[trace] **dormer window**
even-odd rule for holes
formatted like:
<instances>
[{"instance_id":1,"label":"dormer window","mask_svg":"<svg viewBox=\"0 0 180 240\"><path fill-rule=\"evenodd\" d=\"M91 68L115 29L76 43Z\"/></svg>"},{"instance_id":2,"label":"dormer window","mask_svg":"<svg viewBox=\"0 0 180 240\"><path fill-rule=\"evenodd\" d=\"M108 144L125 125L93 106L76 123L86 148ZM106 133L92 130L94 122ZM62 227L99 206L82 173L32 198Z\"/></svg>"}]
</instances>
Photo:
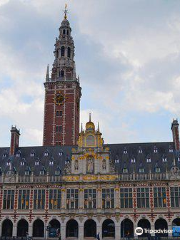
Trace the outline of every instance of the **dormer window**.
<instances>
[{"instance_id":1,"label":"dormer window","mask_svg":"<svg viewBox=\"0 0 180 240\"><path fill-rule=\"evenodd\" d=\"M173 149L170 145L169 148L169 153L173 153Z\"/></svg>"},{"instance_id":2,"label":"dormer window","mask_svg":"<svg viewBox=\"0 0 180 240\"><path fill-rule=\"evenodd\" d=\"M139 173L144 173L144 168L139 168Z\"/></svg>"},{"instance_id":3,"label":"dormer window","mask_svg":"<svg viewBox=\"0 0 180 240\"><path fill-rule=\"evenodd\" d=\"M123 168L123 173L128 173L128 169L127 168Z\"/></svg>"},{"instance_id":4,"label":"dormer window","mask_svg":"<svg viewBox=\"0 0 180 240\"><path fill-rule=\"evenodd\" d=\"M160 173L161 171L159 167L156 167L155 170L156 173Z\"/></svg>"},{"instance_id":5,"label":"dormer window","mask_svg":"<svg viewBox=\"0 0 180 240\"><path fill-rule=\"evenodd\" d=\"M7 153L5 153L1 156L4 158L7 157Z\"/></svg>"},{"instance_id":6,"label":"dormer window","mask_svg":"<svg viewBox=\"0 0 180 240\"><path fill-rule=\"evenodd\" d=\"M65 164L68 164L70 161L68 156L65 161Z\"/></svg>"},{"instance_id":7,"label":"dormer window","mask_svg":"<svg viewBox=\"0 0 180 240\"><path fill-rule=\"evenodd\" d=\"M167 157L163 157L162 160L162 162L167 162Z\"/></svg>"},{"instance_id":8,"label":"dormer window","mask_svg":"<svg viewBox=\"0 0 180 240\"><path fill-rule=\"evenodd\" d=\"M52 166L54 165L54 161L52 159L50 162L49 160L49 165Z\"/></svg>"},{"instance_id":9,"label":"dormer window","mask_svg":"<svg viewBox=\"0 0 180 240\"><path fill-rule=\"evenodd\" d=\"M41 170L40 173L40 175L45 175L45 171L43 170Z\"/></svg>"},{"instance_id":10,"label":"dormer window","mask_svg":"<svg viewBox=\"0 0 180 240\"><path fill-rule=\"evenodd\" d=\"M10 166L12 164L9 162L7 162L7 166Z\"/></svg>"},{"instance_id":11,"label":"dormer window","mask_svg":"<svg viewBox=\"0 0 180 240\"><path fill-rule=\"evenodd\" d=\"M65 164L68 164L69 162L69 160L67 158L65 161Z\"/></svg>"},{"instance_id":12,"label":"dormer window","mask_svg":"<svg viewBox=\"0 0 180 240\"><path fill-rule=\"evenodd\" d=\"M39 161L35 161L35 166L39 166Z\"/></svg>"},{"instance_id":13,"label":"dormer window","mask_svg":"<svg viewBox=\"0 0 180 240\"><path fill-rule=\"evenodd\" d=\"M115 159L115 163L119 163L119 159Z\"/></svg>"},{"instance_id":14,"label":"dormer window","mask_svg":"<svg viewBox=\"0 0 180 240\"><path fill-rule=\"evenodd\" d=\"M16 157L20 157L22 155L19 153L20 152L16 153Z\"/></svg>"},{"instance_id":15,"label":"dormer window","mask_svg":"<svg viewBox=\"0 0 180 240\"><path fill-rule=\"evenodd\" d=\"M138 153L142 154L140 153L142 153L142 149L140 148L139 147Z\"/></svg>"},{"instance_id":16,"label":"dormer window","mask_svg":"<svg viewBox=\"0 0 180 240\"><path fill-rule=\"evenodd\" d=\"M35 153L33 151L31 154L30 152L30 157L34 157L35 155Z\"/></svg>"},{"instance_id":17,"label":"dormer window","mask_svg":"<svg viewBox=\"0 0 180 240\"><path fill-rule=\"evenodd\" d=\"M148 157L147 159L147 163L151 163L151 158Z\"/></svg>"},{"instance_id":18,"label":"dormer window","mask_svg":"<svg viewBox=\"0 0 180 240\"><path fill-rule=\"evenodd\" d=\"M60 153L59 151L59 156L62 156L63 154L62 150Z\"/></svg>"},{"instance_id":19,"label":"dormer window","mask_svg":"<svg viewBox=\"0 0 180 240\"><path fill-rule=\"evenodd\" d=\"M44 155L45 156L47 157L49 154L48 152L45 152Z\"/></svg>"},{"instance_id":20,"label":"dormer window","mask_svg":"<svg viewBox=\"0 0 180 240\"><path fill-rule=\"evenodd\" d=\"M157 147L154 147L154 153L157 153L158 152Z\"/></svg>"},{"instance_id":21,"label":"dormer window","mask_svg":"<svg viewBox=\"0 0 180 240\"><path fill-rule=\"evenodd\" d=\"M24 160L23 162L22 160L20 163L21 166L24 166L25 164Z\"/></svg>"},{"instance_id":22,"label":"dormer window","mask_svg":"<svg viewBox=\"0 0 180 240\"><path fill-rule=\"evenodd\" d=\"M135 158L132 158L131 161L131 163L135 163L136 162Z\"/></svg>"},{"instance_id":23,"label":"dormer window","mask_svg":"<svg viewBox=\"0 0 180 240\"><path fill-rule=\"evenodd\" d=\"M127 154L127 149L124 149L123 153L126 154Z\"/></svg>"}]
</instances>

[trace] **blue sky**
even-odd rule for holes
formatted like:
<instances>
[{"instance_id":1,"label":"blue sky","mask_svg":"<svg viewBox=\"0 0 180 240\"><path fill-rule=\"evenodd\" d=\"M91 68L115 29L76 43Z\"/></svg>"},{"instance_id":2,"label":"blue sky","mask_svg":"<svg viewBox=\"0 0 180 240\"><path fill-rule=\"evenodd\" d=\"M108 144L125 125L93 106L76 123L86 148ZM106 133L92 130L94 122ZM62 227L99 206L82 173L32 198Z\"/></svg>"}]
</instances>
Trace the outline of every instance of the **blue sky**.
<instances>
[{"instance_id":1,"label":"blue sky","mask_svg":"<svg viewBox=\"0 0 180 240\"><path fill-rule=\"evenodd\" d=\"M82 88L81 111L81 122L85 123L88 119L88 113L92 111L92 119L95 123L100 122L100 128L106 143L139 142L168 141L172 140L170 127L172 119L180 117L180 1L172 0L90 0L0 0L0 146L9 146L11 125L16 125L21 131L20 146L42 145L43 125L44 91L43 85L47 64L52 65L54 58L53 54L55 39L58 35L58 29L63 18L63 10L66 2L69 10L68 18L72 28L72 34L75 42L77 75L79 74Z\"/></svg>"}]
</instances>

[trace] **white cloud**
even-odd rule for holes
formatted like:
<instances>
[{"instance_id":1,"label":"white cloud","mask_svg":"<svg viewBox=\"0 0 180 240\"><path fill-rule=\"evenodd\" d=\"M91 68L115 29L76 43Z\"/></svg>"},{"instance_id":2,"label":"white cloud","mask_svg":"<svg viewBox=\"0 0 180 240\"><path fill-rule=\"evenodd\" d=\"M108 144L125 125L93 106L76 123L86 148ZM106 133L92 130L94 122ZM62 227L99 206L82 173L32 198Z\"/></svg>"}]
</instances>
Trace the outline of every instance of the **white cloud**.
<instances>
[{"instance_id":1,"label":"white cloud","mask_svg":"<svg viewBox=\"0 0 180 240\"><path fill-rule=\"evenodd\" d=\"M1 0L0 3L0 7L5 4L9 2L9 0Z\"/></svg>"},{"instance_id":2,"label":"white cloud","mask_svg":"<svg viewBox=\"0 0 180 240\"><path fill-rule=\"evenodd\" d=\"M87 121L89 109L93 109L93 119L100 122L105 141L112 142L143 140L143 133L129 120L132 110L137 117L142 113L152 116L155 112L157 117L160 110L171 114L172 118L178 116L180 112L180 74L179 70L180 60L180 20L179 15L180 3L173 4L162 1L154 1L154 4L150 4L145 1L136 1L114 0L110 3L106 0L82 0L76 1L68 0L69 16L75 40L77 71L80 75L83 88L82 111L81 117L83 122ZM53 62L53 46L63 14L64 5L66 1L26 0L9 1L0 1L0 120L16 124L23 130L22 145L30 144L42 144L43 107L44 95L43 83L46 65ZM6 124L7 129L2 131L7 131L6 138L9 137L9 128ZM4 144L4 138L0 142Z\"/></svg>"}]
</instances>

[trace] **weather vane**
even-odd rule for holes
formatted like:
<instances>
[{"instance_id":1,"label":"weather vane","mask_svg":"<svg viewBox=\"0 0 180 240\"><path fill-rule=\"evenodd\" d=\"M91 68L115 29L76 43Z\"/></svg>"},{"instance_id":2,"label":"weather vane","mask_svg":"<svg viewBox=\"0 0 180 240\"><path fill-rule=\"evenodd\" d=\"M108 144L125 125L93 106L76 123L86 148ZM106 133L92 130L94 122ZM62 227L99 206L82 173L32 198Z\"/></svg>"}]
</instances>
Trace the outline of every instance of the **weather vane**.
<instances>
[{"instance_id":1,"label":"weather vane","mask_svg":"<svg viewBox=\"0 0 180 240\"><path fill-rule=\"evenodd\" d=\"M64 14L64 19L67 19L67 14L68 12L67 8L67 4L65 4L65 8L64 12L65 16Z\"/></svg>"}]
</instances>

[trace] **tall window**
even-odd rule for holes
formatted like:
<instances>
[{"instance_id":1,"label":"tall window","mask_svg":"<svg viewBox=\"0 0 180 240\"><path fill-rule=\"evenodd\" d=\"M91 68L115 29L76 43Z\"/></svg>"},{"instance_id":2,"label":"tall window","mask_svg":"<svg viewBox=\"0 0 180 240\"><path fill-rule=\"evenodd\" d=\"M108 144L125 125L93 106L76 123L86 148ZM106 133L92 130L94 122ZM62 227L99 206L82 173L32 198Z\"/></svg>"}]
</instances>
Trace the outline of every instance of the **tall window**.
<instances>
[{"instance_id":1,"label":"tall window","mask_svg":"<svg viewBox=\"0 0 180 240\"><path fill-rule=\"evenodd\" d=\"M67 189L67 209L78 209L78 189Z\"/></svg>"},{"instance_id":2,"label":"tall window","mask_svg":"<svg viewBox=\"0 0 180 240\"><path fill-rule=\"evenodd\" d=\"M61 117L62 115L62 111L58 111L60 110L56 111L56 116Z\"/></svg>"},{"instance_id":3,"label":"tall window","mask_svg":"<svg viewBox=\"0 0 180 240\"><path fill-rule=\"evenodd\" d=\"M102 208L114 208L114 189L102 189Z\"/></svg>"},{"instance_id":4,"label":"tall window","mask_svg":"<svg viewBox=\"0 0 180 240\"><path fill-rule=\"evenodd\" d=\"M85 189L84 192L84 208L87 209L91 209L96 208L96 189Z\"/></svg>"},{"instance_id":5,"label":"tall window","mask_svg":"<svg viewBox=\"0 0 180 240\"><path fill-rule=\"evenodd\" d=\"M137 207L140 208L149 208L149 188L137 188Z\"/></svg>"},{"instance_id":6,"label":"tall window","mask_svg":"<svg viewBox=\"0 0 180 240\"><path fill-rule=\"evenodd\" d=\"M56 132L62 132L62 126L61 125L57 125L56 128Z\"/></svg>"},{"instance_id":7,"label":"tall window","mask_svg":"<svg viewBox=\"0 0 180 240\"><path fill-rule=\"evenodd\" d=\"M49 209L60 209L61 203L61 190L59 189L50 189L49 194Z\"/></svg>"},{"instance_id":8,"label":"tall window","mask_svg":"<svg viewBox=\"0 0 180 240\"><path fill-rule=\"evenodd\" d=\"M164 187L154 187L154 207L158 208L159 207L166 207L166 188Z\"/></svg>"},{"instance_id":9,"label":"tall window","mask_svg":"<svg viewBox=\"0 0 180 240\"><path fill-rule=\"evenodd\" d=\"M120 198L121 208L132 208L133 206L132 190L132 188L121 188L120 191Z\"/></svg>"},{"instance_id":10,"label":"tall window","mask_svg":"<svg viewBox=\"0 0 180 240\"><path fill-rule=\"evenodd\" d=\"M45 190L41 189L37 190L34 190L34 209L44 209L45 207Z\"/></svg>"},{"instance_id":11,"label":"tall window","mask_svg":"<svg viewBox=\"0 0 180 240\"><path fill-rule=\"evenodd\" d=\"M14 190L4 190L3 197L3 209L13 209L14 207Z\"/></svg>"},{"instance_id":12,"label":"tall window","mask_svg":"<svg viewBox=\"0 0 180 240\"><path fill-rule=\"evenodd\" d=\"M65 52L65 47L63 45L61 48L61 56L64 56Z\"/></svg>"},{"instance_id":13,"label":"tall window","mask_svg":"<svg viewBox=\"0 0 180 240\"><path fill-rule=\"evenodd\" d=\"M72 48L68 47L68 55L69 59L71 56L71 49Z\"/></svg>"},{"instance_id":14,"label":"tall window","mask_svg":"<svg viewBox=\"0 0 180 240\"><path fill-rule=\"evenodd\" d=\"M60 73L60 77L64 77L64 70L61 70Z\"/></svg>"},{"instance_id":15,"label":"tall window","mask_svg":"<svg viewBox=\"0 0 180 240\"><path fill-rule=\"evenodd\" d=\"M170 188L171 196L171 207L178 207L179 209L180 205L180 187L172 187Z\"/></svg>"},{"instance_id":16,"label":"tall window","mask_svg":"<svg viewBox=\"0 0 180 240\"><path fill-rule=\"evenodd\" d=\"M30 190L19 190L18 203L18 209L29 209L29 202Z\"/></svg>"}]
</instances>

